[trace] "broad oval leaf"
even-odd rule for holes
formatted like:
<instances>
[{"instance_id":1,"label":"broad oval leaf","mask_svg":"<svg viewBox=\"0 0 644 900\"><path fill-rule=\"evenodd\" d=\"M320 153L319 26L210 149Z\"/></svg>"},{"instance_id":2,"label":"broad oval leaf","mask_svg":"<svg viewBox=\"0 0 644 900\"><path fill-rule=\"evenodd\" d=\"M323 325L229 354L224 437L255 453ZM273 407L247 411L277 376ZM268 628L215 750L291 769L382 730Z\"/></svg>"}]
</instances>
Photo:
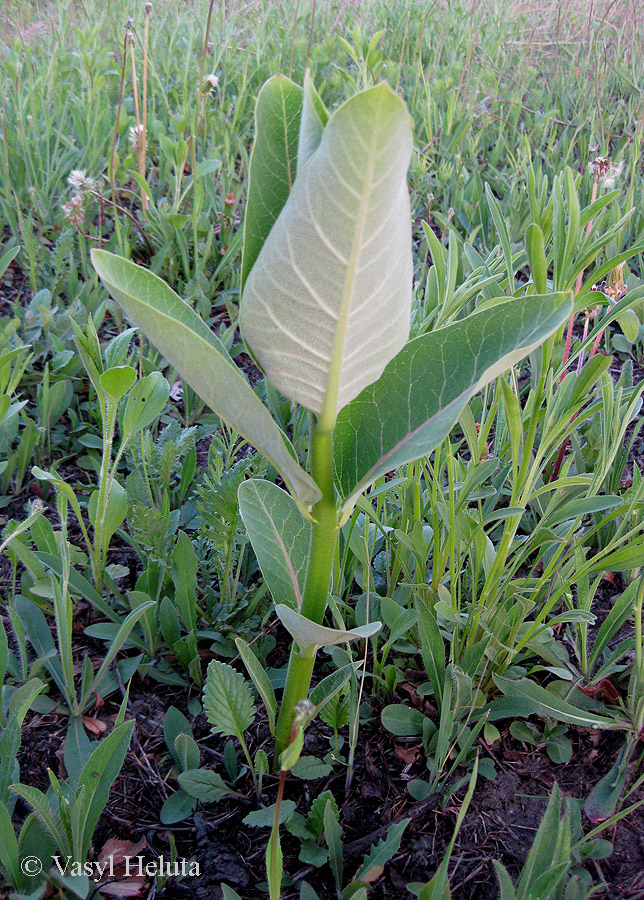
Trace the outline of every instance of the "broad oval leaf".
<instances>
[{"instance_id":1,"label":"broad oval leaf","mask_svg":"<svg viewBox=\"0 0 644 900\"><path fill-rule=\"evenodd\" d=\"M118 402L130 389L136 380L136 371L130 366L123 365L110 368L101 374L100 379L100 384L103 389L114 401Z\"/></svg>"},{"instance_id":2,"label":"broad oval leaf","mask_svg":"<svg viewBox=\"0 0 644 900\"><path fill-rule=\"evenodd\" d=\"M244 239L241 270L241 282L242 288L276 219L284 206L295 180L303 93L302 89L288 78L278 74L266 81L258 95L255 112L256 135L249 167L248 197L244 226Z\"/></svg>"},{"instance_id":3,"label":"broad oval leaf","mask_svg":"<svg viewBox=\"0 0 644 900\"><path fill-rule=\"evenodd\" d=\"M401 704L390 704L383 709L381 715L381 721L384 728L392 734L399 736L413 736L422 735L423 731L423 724L427 718L420 710Z\"/></svg>"},{"instance_id":4,"label":"broad oval leaf","mask_svg":"<svg viewBox=\"0 0 644 900\"><path fill-rule=\"evenodd\" d=\"M412 148L410 117L402 100L385 83L355 95L331 116L318 147L299 174L281 214L274 225L247 280L240 308L240 323L244 337L270 380L285 396L315 413L322 428L332 430L338 411L378 378L389 360L405 345L409 331L412 280L411 221L406 175Z\"/></svg>"},{"instance_id":5,"label":"broad oval leaf","mask_svg":"<svg viewBox=\"0 0 644 900\"><path fill-rule=\"evenodd\" d=\"M169 384L160 372L156 371L143 378L135 385L127 399L122 426L122 438L124 442L130 439L133 435L147 427L161 415L169 396Z\"/></svg>"},{"instance_id":6,"label":"broad oval leaf","mask_svg":"<svg viewBox=\"0 0 644 900\"><path fill-rule=\"evenodd\" d=\"M296 609L300 609L309 559L312 527L310 522L303 517L293 499L274 483L259 479L249 479L241 484L238 490L240 511L263 575L276 603L283 603Z\"/></svg>"},{"instance_id":7,"label":"broad oval leaf","mask_svg":"<svg viewBox=\"0 0 644 900\"><path fill-rule=\"evenodd\" d=\"M354 640L366 639L377 633L381 627L381 623L377 621L358 627L349 631L329 628L316 623L282 604L277 604L276 611L278 616L284 626L296 642L302 655L306 656L315 651L320 647L332 646Z\"/></svg>"},{"instance_id":8,"label":"broad oval leaf","mask_svg":"<svg viewBox=\"0 0 644 900\"><path fill-rule=\"evenodd\" d=\"M218 338L189 306L157 276L129 261L103 250L93 250L92 262L103 283L133 321L216 414L262 453L281 474L290 492L304 506L315 504L321 493L312 479L297 463L294 452L287 439L234 363Z\"/></svg>"},{"instance_id":9,"label":"broad oval leaf","mask_svg":"<svg viewBox=\"0 0 644 900\"><path fill-rule=\"evenodd\" d=\"M201 768L195 768L179 773L178 781L182 789L192 797L202 802L215 803L227 796L236 794L224 781L219 774L209 769Z\"/></svg>"},{"instance_id":10,"label":"broad oval leaf","mask_svg":"<svg viewBox=\"0 0 644 900\"><path fill-rule=\"evenodd\" d=\"M113 478L110 488L105 511L102 538L106 546L116 531L124 522L127 512L127 491ZM97 523L96 519L98 511L97 507L99 494L98 489L90 495L88 506L88 513L92 526L96 527Z\"/></svg>"},{"instance_id":11,"label":"broad oval leaf","mask_svg":"<svg viewBox=\"0 0 644 900\"><path fill-rule=\"evenodd\" d=\"M361 393L339 416L334 436L336 478L346 514L360 494L381 475L431 452L449 433L464 406L477 391L520 360L568 319L573 304L567 293L508 300L450 325L411 340L389 364L380 379Z\"/></svg>"}]
</instances>

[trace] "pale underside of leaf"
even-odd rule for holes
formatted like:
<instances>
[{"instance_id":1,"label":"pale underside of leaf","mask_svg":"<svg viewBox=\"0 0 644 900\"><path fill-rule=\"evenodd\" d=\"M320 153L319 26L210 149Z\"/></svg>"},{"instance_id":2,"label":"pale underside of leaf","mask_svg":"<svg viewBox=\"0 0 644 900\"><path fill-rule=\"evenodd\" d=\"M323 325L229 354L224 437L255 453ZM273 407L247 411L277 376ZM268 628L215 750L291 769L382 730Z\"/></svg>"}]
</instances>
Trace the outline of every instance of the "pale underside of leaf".
<instances>
[{"instance_id":1,"label":"pale underside of leaf","mask_svg":"<svg viewBox=\"0 0 644 900\"><path fill-rule=\"evenodd\" d=\"M282 623L297 643L301 653L305 654L320 647L332 646L354 640L366 639L377 633L381 627L381 622L375 621L348 631L329 628L316 623L282 604L278 604L275 609Z\"/></svg>"},{"instance_id":2,"label":"pale underside of leaf","mask_svg":"<svg viewBox=\"0 0 644 900\"><path fill-rule=\"evenodd\" d=\"M567 293L514 299L470 316L463 320L412 340L388 366L379 381L365 389L339 416L334 438L336 479L346 512L365 489L377 478L396 468L431 452L449 433L465 403L480 389L520 360L566 320L572 305Z\"/></svg>"},{"instance_id":3,"label":"pale underside of leaf","mask_svg":"<svg viewBox=\"0 0 644 900\"><path fill-rule=\"evenodd\" d=\"M167 285L158 277L131 262L104 251L92 252L92 261L103 282L131 319L216 414L262 453L279 471L293 496L303 505L315 504L320 495L319 490L309 475L299 466L285 436L232 360L219 340L193 310Z\"/></svg>"},{"instance_id":4,"label":"pale underside of leaf","mask_svg":"<svg viewBox=\"0 0 644 900\"><path fill-rule=\"evenodd\" d=\"M325 126L328 121L328 114L313 84L308 68L305 73L303 98L297 156L297 167L299 172L319 146Z\"/></svg>"},{"instance_id":5,"label":"pale underside of leaf","mask_svg":"<svg viewBox=\"0 0 644 900\"><path fill-rule=\"evenodd\" d=\"M295 608L300 609L308 564L311 539L311 523L304 519L292 498L274 483L258 479L251 479L241 484L238 491L240 511L263 575L276 603L284 603Z\"/></svg>"},{"instance_id":6,"label":"pale underside of leaf","mask_svg":"<svg viewBox=\"0 0 644 900\"><path fill-rule=\"evenodd\" d=\"M409 115L402 101L384 84L355 96L336 111L324 130L320 144L297 177L289 198L272 230L247 281L241 303L240 320L244 337L272 383L287 397L314 412L326 427L332 428L339 410L379 377L388 361L405 345L409 328L412 272L410 211L406 175L412 144Z\"/></svg>"}]
</instances>

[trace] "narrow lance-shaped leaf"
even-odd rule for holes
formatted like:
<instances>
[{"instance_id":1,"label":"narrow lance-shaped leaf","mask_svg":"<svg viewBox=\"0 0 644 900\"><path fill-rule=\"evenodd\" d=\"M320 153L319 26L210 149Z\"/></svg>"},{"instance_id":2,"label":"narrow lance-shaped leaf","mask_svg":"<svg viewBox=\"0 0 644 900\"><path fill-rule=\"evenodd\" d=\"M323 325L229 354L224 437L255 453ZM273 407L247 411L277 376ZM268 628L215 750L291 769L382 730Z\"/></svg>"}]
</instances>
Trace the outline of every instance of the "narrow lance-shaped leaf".
<instances>
[{"instance_id":1,"label":"narrow lance-shaped leaf","mask_svg":"<svg viewBox=\"0 0 644 900\"><path fill-rule=\"evenodd\" d=\"M311 478L298 464L292 447L228 354L220 340L188 305L157 276L129 261L102 250L94 250L91 255L94 266L109 291L121 305L130 319L141 329L167 360L184 378L217 415L261 452L279 471L291 492L301 505L307 506L316 502L321 493Z\"/></svg>"},{"instance_id":2,"label":"narrow lance-shaped leaf","mask_svg":"<svg viewBox=\"0 0 644 900\"><path fill-rule=\"evenodd\" d=\"M85 790L82 806L82 853L84 859L88 851L97 822L104 809L108 799L110 789L121 769L131 738L135 722L130 720L116 727L107 737L103 739L93 751L80 776L78 791Z\"/></svg>"},{"instance_id":3,"label":"narrow lance-shaped leaf","mask_svg":"<svg viewBox=\"0 0 644 900\"><path fill-rule=\"evenodd\" d=\"M582 710L566 700L560 698L534 682L528 680L516 681L495 675L494 680L509 702L504 705L503 700L496 700L492 705L493 715L489 718L499 718L494 713L502 710L509 716L531 714L535 712L577 727L598 727L615 730L627 730L627 723L619 718L613 719Z\"/></svg>"},{"instance_id":4,"label":"narrow lance-shaped leaf","mask_svg":"<svg viewBox=\"0 0 644 900\"><path fill-rule=\"evenodd\" d=\"M381 475L431 452L448 434L465 404L481 388L516 363L566 321L573 307L568 293L513 299L472 315L463 320L414 339L389 364L378 382L365 389L339 416L334 437L336 479L343 502L345 515L360 494Z\"/></svg>"},{"instance_id":5,"label":"narrow lance-shaped leaf","mask_svg":"<svg viewBox=\"0 0 644 900\"><path fill-rule=\"evenodd\" d=\"M303 517L293 499L283 490L271 482L258 479L250 479L241 484L238 491L240 511L263 575L276 603L283 603L296 609L300 608L308 564L311 539L311 523Z\"/></svg>"},{"instance_id":6,"label":"narrow lance-shaped leaf","mask_svg":"<svg viewBox=\"0 0 644 900\"><path fill-rule=\"evenodd\" d=\"M274 734L275 716L277 704L274 690L270 680L260 661L247 643L240 638L236 638L235 643L246 669L256 688L264 704L267 714L270 731Z\"/></svg>"},{"instance_id":7,"label":"narrow lance-shaped leaf","mask_svg":"<svg viewBox=\"0 0 644 900\"><path fill-rule=\"evenodd\" d=\"M270 380L284 395L315 413L322 428L332 430L339 410L379 377L388 361L404 346L409 333L412 275L410 207L406 177L412 146L410 119L403 101L384 83L352 97L333 114L324 130L320 145L299 174L286 203L264 245L246 283L240 308L240 323L244 337Z\"/></svg>"},{"instance_id":8,"label":"narrow lance-shaped leaf","mask_svg":"<svg viewBox=\"0 0 644 900\"><path fill-rule=\"evenodd\" d=\"M302 107L303 90L288 78L278 74L269 79L263 86L258 95L255 112L256 135L250 161L248 195L244 228L244 240L241 271L241 282L242 288L274 223L282 209L292 188L295 179L298 154L298 140Z\"/></svg>"}]
</instances>

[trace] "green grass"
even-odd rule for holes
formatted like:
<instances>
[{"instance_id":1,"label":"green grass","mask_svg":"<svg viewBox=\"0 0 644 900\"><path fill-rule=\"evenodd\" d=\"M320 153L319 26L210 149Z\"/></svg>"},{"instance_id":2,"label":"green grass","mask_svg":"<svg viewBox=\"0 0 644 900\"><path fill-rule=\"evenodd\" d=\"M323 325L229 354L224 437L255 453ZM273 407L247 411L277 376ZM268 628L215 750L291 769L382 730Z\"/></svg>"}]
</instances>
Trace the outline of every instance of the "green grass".
<instances>
[{"instance_id":1,"label":"green grass","mask_svg":"<svg viewBox=\"0 0 644 900\"><path fill-rule=\"evenodd\" d=\"M545 36L517 6L480 4L471 10L452 5L447 15L438 5L365 3L356 11L362 39L354 41L354 22L344 7L320 5L311 31L311 8L261 3L229 9L224 23L220 7L215 8L204 72L218 75L218 88L206 98L195 141L199 76L208 3L185 4L177 17L175 4L155 4L150 20L147 179L155 207L140 232L130 220L123 221L119 241L110 213L109 163L119 97L125 20L131 11L128 3L96 4L60 4L10 8L3 63L5 90L0 223L6 235L22 244L20 259L33 292L62 282L69 303L92 278L87 251L102 236L103 245L144 259L184 294L194 298L234 297L240 249L225 214L224 197L234 193L233 219L243 212L254 99L263 80L279 70L301 80L311 38L309 63L323 97L332 105L348 93L356 79L370 80L369 66L355 64L339 38L344 37L359 55L377 32L378 73L402 92L414 119L417 150L410 173L416 214L444 230L448 223L484 253L497 242L483 199L483 183L489 183L509 218L511 239L519 241L529 216L525 186L531 160L540 182L569 165L586 174L580 185L582 200L590 196L592 182L587 165L594 156L610 156L622 169L616 186L637 211L619 239L625 247L642 233L640 156L642 119L641 54L629 22L619 31L597 17L581 22L564 9L558 22L562 44L544 43ZM137 162L127 136L136 126L131 61L127 53L114 179L122 206L135 208L139 189L131 178ZM103 227L97 226L98 204L90 203L84 219L87 240L64 219L62 206L73 195L66 179L75 168L98 180L105 202ZM221 168L200 178L197 203L188 172L194 155L197 161L220 160ZM139 4L134 31L139 100L141 104L143 13Z\"/></svg>"},{"instance_id":2,"label":"green grass","mask_svg":"<svg viewBox=\"0 0 644 900\"><path fill-rule=\"evenodd\" d=\"M444 326L497 301L563 290L576 294L576 328L567 350L565 329L467 403L454 431L433 453L382 478L351 513L333 550L332 600L325 624L354 628L381 617L384 631L369 641L365 681L353 676L320 714L334 756L313 762L329 772L336 799L364 775L355 759L360 740L382 726L393 738L413 738L421 759L403 796L410 804L442 791L443 812L470 778L476 815L475 776L494 772L486 747L515 738L560 765L586 737L574 724L624 733L624 745L588 798L585 820L569 800L558 846L535 845L543 870L555 865L569 828L573 845L564 877L593 880L582 859L606 849L584 842L583 830L638 803L638 734L644 721L640 575L644 558L644 481L639 471L644 323L644 50L642 2L422 2L415 0L348 2L153 2L147 30L143 2L127 2L12 0L0 15L0 502L7 522L3 540L33 511L33 518L2 547L7 554L0 635L0 672L4 678L0 723L7 733L11 695L71 722L64 753L71 786L89 754L87 736L75 712L92 710L94 682L74 669L89 639L121 650L119 677L101 671L97 690L117 712L122 684L135 675L176 688L196 716L204 668L198 650L233 661L241 634L267 668L284 665L283 643L276 645L274 608L241 517L237 489L249 475L276 480L271 466L221 423L143 338L132 333L89 262L97 246L149 267L197 310L244 369L304 463L309 452L310 418L262 380L237 331L242 240L256 97L264 81L279 71L302 83L306 66L329 109L383 78L401 94L413 116L414 150L409 171L414 253L413 337ZM132 366L139 378L162 371L172 387L170 401L109 468L123 429L124 401L109 410L109 435L97 404L96 373L113 366ZM97 567L90 498L108 469L119 484ZM190 723L174 712L166 722L167 751L182 774L197 767ZM221 795L252 792L230 743L215 746ZM242 731L244 755L268 806L276 798L276 782L254 734ZM192 814L191 797L178 790L159 814L166 825ZM628 291L618 313L600 322L594 311L622 278ZM605 568L613 573L610 615L593 626ZM414 686L433 708L427 717L404 700L409 673L421 673ZM316 678L348 665L350 651L338 648L316 667ZM325 855L321 807L317 834L304 835L311 858ZM304 825L294 822L284 866L292 874L300 864L292 848ZM0 803L14 811L2 774L14 769L0 764ZM595 159L610 158L608 177L594 182ZM143 164L137 129L145 116L147 147ZM559 794L553 790L549 818L559 822ZM228 808L237 828L248 810ZM35 495L44 502L45 516L28 503ZM326 838L340 853L332 820ZM355 644L353 662L364 658L364 646ZM86 526L79 532L66 503ZM272 670L278 691L285 672Z\"/></svg>"}]
</instances>

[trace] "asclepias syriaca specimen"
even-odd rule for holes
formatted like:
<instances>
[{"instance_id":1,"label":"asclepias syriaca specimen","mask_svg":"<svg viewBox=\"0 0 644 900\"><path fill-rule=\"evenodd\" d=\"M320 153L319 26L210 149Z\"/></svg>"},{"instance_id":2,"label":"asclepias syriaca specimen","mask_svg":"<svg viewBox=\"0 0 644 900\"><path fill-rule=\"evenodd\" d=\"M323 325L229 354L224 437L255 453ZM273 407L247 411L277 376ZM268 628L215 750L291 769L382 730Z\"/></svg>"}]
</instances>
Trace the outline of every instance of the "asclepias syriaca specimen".
<instances>
[{"instance_id":1,"label":"asclepias syriaca specimen","mask_svg":"<svg viewBox=\"0 0 644 900\"><path fill-rule=\"evenodd\" d=\"M510 298L445 327L409 340L412 287L412 236L407 171L413 149L412 126L405 102L384 83L358 93L329 115L308 77L303 89L281 75L265 83L257 99L255 144L251 158L241 277L240 325L245 341L270 382L285 397L309 411L311 427L307 467L300 465L290 442L209 327L164 282L146 270L100 249L92 252L93 263L105 286L141 330L217 415L271 461L287 488L254 478L240 485L239 502L245 525L280 618L293 639L287 680L275 726L275 762L290 767L294 763L285 752L298 733L293 727L295 706L308 697L317 649L374 633L379 623L342 633L323 625L339 526L351 513L357 499L383 474L430 453L448 434L471 395L527 355L567 320L573 306L569 294L555 293ZM256 684L261 675L248 669Z\"/></svg>"}]
</instances>

